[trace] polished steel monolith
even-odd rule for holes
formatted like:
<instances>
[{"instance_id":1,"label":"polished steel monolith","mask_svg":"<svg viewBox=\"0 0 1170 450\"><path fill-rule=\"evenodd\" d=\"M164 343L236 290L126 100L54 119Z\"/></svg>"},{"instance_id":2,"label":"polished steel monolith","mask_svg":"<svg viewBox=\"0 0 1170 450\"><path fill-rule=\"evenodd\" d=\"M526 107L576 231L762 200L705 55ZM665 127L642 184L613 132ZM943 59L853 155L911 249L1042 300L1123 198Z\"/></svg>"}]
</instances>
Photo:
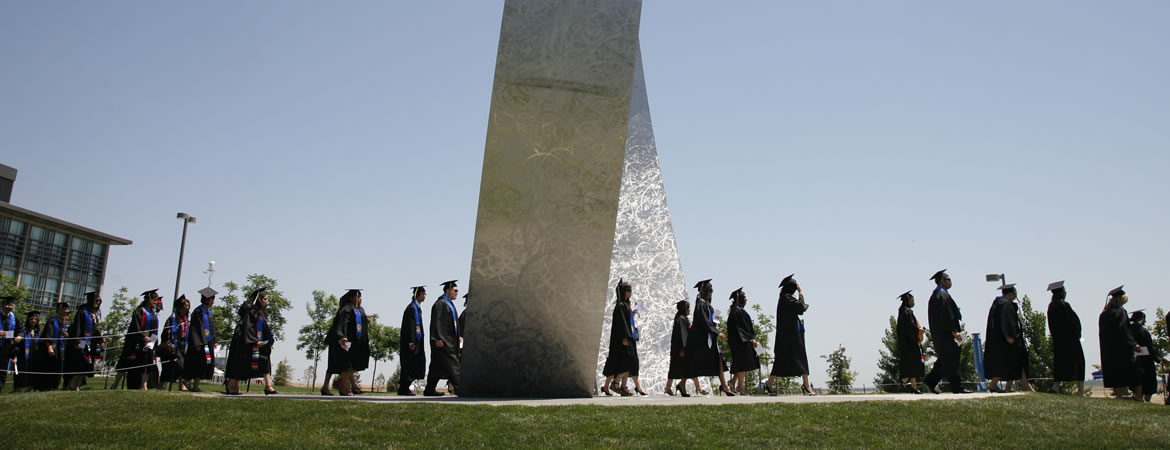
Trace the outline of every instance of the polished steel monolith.
<instances>
[{"instance_id":1,"label":"polished steel monolith","mask_svg":"<svg viewBox=\"0 0 1170 450\"><path fill-rule=\"evenodd\" d=\"M614 241L625 156L636 60L641 2L637 0L507 0L504 9L488 127L472 261L460 396L585 397L592 395Z\"/></svg>"}]
</instances>

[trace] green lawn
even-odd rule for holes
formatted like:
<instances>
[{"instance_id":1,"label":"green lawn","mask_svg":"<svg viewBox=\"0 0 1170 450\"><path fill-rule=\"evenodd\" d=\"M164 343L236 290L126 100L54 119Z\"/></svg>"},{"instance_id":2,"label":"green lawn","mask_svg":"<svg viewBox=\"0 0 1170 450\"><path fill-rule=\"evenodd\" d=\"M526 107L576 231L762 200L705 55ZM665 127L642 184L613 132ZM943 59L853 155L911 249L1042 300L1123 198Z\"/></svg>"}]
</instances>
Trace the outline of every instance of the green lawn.
<instances>
[{"instance_id":1,"label":"green lawn","mask_svg":"<svg viewBox=\"0 0 1170 450\"><path fill-rule=\"evenodd\" d=\"M1041 394L963 401L863 402L859 403L609 407L597 406L544 407L324 402L267 399L199 398L187 394L98 390L79 393L59 392L0 395L0 447L5 448L44 447L298 447L351 446L402 447L751 447L804 446L863 447L1131 447L1170 448L1170 407L1109 399L1087 399Z\"/></svg>"}]
</instances>

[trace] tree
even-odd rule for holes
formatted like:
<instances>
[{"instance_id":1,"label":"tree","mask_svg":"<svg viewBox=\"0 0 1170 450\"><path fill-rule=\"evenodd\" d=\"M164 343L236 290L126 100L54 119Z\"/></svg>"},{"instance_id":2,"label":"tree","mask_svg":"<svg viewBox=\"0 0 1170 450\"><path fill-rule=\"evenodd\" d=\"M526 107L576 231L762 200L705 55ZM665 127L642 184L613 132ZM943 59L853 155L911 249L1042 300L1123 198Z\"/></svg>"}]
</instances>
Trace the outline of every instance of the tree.
<instances>
[{"instance_id":1,"label":"tree","mask_svg":"<svg viewBox=\"0 0 1170 450\"><path fill-rule=\"evenodd\" d=\"M882 340L883 348L879 349L878 372L873 382L878 389L887 392L907 392L901 383L900 372L900 357L897 346L896 321L895 316L889 316L890 327L885 330Z\"/></svg>"},{"instance_id":2,"label":"tree","mask_svg":"<svg viewBox=\"0 0 1170 450\"><path fill-rule=\"evenodd\" d=\"M829 365L827 372L830 378L830 394L849 394L852 390L852 385L857 375L857 371L850 371L851 359L845 355L845 348L839 344L839 348L828 355L820 355L826 360Z\"/></svg>"},{"instance_id":3,"label":"tree","mask_svg":"<svg viewBox=\"0 0 1170 450\"><path fill-rule=\"evenodd\" d=\"M291 304L284 296L282 292L276 289L277 281L262 274L249 274L246 278L246 283L242 287L236 283L230 281L223 284L228 293L221 297L217 297L214 318L218 343L222 346L230 348L230 343L238 318L237 314L241 303L252 299L240 298L262 287L266 288L268 297L267 318L265 323L269 326L276 340L284 340L283 327L286 321L282 314L291 308Z\"/></svg>"},{"instance_id":4,"label":"tree","mask_svg":"<svg viewBox=\"0 0 1170 450\"><path fill-rule=\"evenodd\" d=\"M18 284L15 276L7 276L0 272L0 297L15 297L14 310L14 314L19 317L24 317L27 313L29 308L24 302L28 294L26 288Z\"/></svg>"},{"instance_id":5,"label":"tree","mask_svg":"<svg viewBox=\"0 0 1170 450\"><path fill-rule=\"evenodd\" d=\"M1052 378L1052 363L1053 355L1050 337L1047 332L1046 312L1037 311L1033 310L1030 298L1026 295L1021 298L1021 311L1020 318L1023 325L1023 333L1028 354L1028 363L1027 372L1029 379L1038 378ZM1038 381L1033 383L1034 388L1039 391L1045 391L1051 387L1052 381Z\"/></svg>"},{"instance_id":6,"label":"tree","mask_svg":"<svg viewBox=\"0 0 1170 450\"><path fill-rule=\"evenodd\" d=\"M400 345L400 337L399 328L388 325L384 325L378 322L378 316L375 314L369 316L370 322L369 340L370 348L370 356L374 363L373 368L374 377L372 383L383 384L376 379L376 370L378 361L392 361L394 356ZM372 384L370 389L375 389Z\"/></svg>"},{"instance_id":7,"label":"tree","mask_svg":"<svg viewBox=\"0 0 1170 450\"><path fill-rule=\"evenodd\" d=\"M1154 317L1147 317L1147 327L1152 335L1154 347L1158 349L1163 358L1162 363L1162 371L1170 370L1170 329L1167 328L1166 317L1166 312L1161 308L1157 308Z\"/></svg>"},{"instance_id":8,"label":"tree","mask_svg":"<svg viewBox=\"0 0 1170 450\"><path fill-rule=\"evenodd\" d=\"M387 380L386 375L383 373L377 375L374 380L371 387L371 391L377 392L378 387L385 387L387 384Z\"/></svg>"},{"instance_id":9,"label":"tree","mask_svg":"<svg viewBox=\"0 0 1170 450\"><path fill-rule=\"evenodd\" d=\"M315 372L316 366L307 366L304 371L301 378L302 382L307 384L311 380L315 380L316 370Z\"/></svg>"},{"instance_id":10,"label":"tree","mask_svg":"<svg viewBox=\"0 0 1170 450\"><path fill-rule=\"evenodd\" d=\"M756 341L763 347L763 351L760 355L761 368L760 372L750 371L745 374L745 389L750 390L761 382L761 373L768 373L772 356L771 349L768 345L770 336L775 330L774 316L763 314L760 304L752 304L753 325L756 335ZM719 341L717 345L725 361L730 364L732 358L729 344L725 341ZM795 388L797 385L793 378L778 379L774 386L778 389ZM727 324L725 320L720 320L718 327L720 332L727 336ZM765 380L767 375L762 375Z\"/></svg>"},{"instance_id":11,"label":"tree","mask_svg":"<svg viewBox=\"0 0 1170 450\"><path fill-rule=\"evenodd\" d=\"M286 358L278 363L273 380L273 384L277 386L287 386L292 377L292 373L293 369Z\"/></svg>"},{"instance_id":12,"label":"tree","mask_svg":"<svg viewBox=\"0 0 1170 450\"><path fill-rule=\"evenodd\" d=\"M229 281L222 284L226 291L223 295L217 296L213 310L212 322L214 323L217 346L226 350L230 347L230 343L238 317L237 312L240 305L239 286L233 282Z\"/></svg>"},{"instance_id":13,"label":"tree","mask_svg":"<svg viewBox=\"0 0 1170 450\"><path fill-rule=\"evenodd\" d=\"M306 304L306 309L310 322L299 329L298 333L296 349L304 351L307 359L313 361L312 369L313 373L310 389L315 388L315 383L318 364L320 359L328 347L325 341L326 337L330 330L334 318L339 308L339 302L337 297L333 295L326 296L325 292L321 290L312 291L313 302Z\"/></svg>"},{"instance_id":14,"label":"tree","mask_svg":"<svg viewBox=\"0 0 1170 450\"><path fill-rule=\"evenodd\" d=\"M118 336L104 338L105 349L103 365L109 366L114 364L120 356L125 337L119 336L125 333L132 313L137 304L137 300L129 295L127 287L121 287L114 294L110 300L109 307L102 320L101 326L103 335L120 335Z\"/></svg>"}]
</instances>

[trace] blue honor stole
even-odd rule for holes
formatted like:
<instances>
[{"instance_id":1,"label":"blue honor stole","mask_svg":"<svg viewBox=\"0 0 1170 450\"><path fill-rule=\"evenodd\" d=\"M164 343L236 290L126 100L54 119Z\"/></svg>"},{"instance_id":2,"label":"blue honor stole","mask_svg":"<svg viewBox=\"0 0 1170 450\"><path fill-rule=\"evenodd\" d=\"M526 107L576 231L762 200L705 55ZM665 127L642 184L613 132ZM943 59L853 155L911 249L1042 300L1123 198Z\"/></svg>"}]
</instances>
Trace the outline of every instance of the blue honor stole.
<instances>
[{"instance_id":1,"label":"blue honor stole","mask_svg":"<svg viewBox=\"0 0 1170 450\"><path fill-rule=\"evenodd\" d=\"M2 328L0 328L0 331L15 331L15 317L13 313L8 313L6 317ZM9 338L5 338L2 342L8 342L13 340Z\"/></svg>"},{"instance_id":2,"label":"blue honor stole","mask_svg":"<svg viewBox=\"0 0 1170 450\"><path fill-rule=\"evenodd\" d=\"M455 333L458 337L458 321L456 311L454 306L450 299L444 294L441 298L446 304L448 307L452 317L452 322Z\"/></svg>"},{"instance_id":3,"label":"blue honor stole","mask_svg":"<svg viewBox=\"0 0 1170 450\"><path fill-rule=\"evenodd\" d=\"M364 335L362 315L361 310L357 308L354 308L355 324L355 333L357 338L361 339Z\"/></svg>"},{"instance_id":4,"label":"blue honor stole","mask_svg":"<svg viewBox=\"0 0 1170 450\"><path fill-rule=\"evenodd\" d=\"M412 301L411 307L412 306L414 315L415 333L414 333L416 342L421 342L423 339L423 333L421 327L421 322L420 309L416 301Z\"/></svg>"},{"instance_id":5,"label":"blue honor stole","mask_svg":"<svg viewBox=\"0 0 1170 450\"><path fill-rule=\"evenodd\" d=\"M635 320L635 316L633 311L631 308L630 317L630 325L632 333L632 337L634 341L638 341L638 331Z\"/></svg>"}]
</instances>

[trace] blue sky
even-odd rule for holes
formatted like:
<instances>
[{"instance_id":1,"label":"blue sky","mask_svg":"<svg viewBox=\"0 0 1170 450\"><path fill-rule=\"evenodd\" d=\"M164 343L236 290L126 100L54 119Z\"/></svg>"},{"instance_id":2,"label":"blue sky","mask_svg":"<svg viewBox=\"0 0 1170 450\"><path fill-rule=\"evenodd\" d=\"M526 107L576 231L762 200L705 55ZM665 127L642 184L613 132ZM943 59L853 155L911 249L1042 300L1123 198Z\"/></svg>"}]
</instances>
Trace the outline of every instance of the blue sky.
<instances>
[{"instance_id":1,"label":"blue sky","mask_svg":"<svg viewBox=\"0 0 1170 450\"><path fill-rule=\"evenodd\" d=\"M1166 232L1170 161L1169 4L1160 1L816 2L750 2L648 1L643 5L641 39L655 133L687 284L713 277L717 298L742 285L754 301L773 311L779 278L795 271L812 305L806 316L813 383L825 384L823 355L844 344L863 383L873 379L880 337L900 293L912 288L925 299L933 271L949 267L969 329L981 332L995 290L983 274L1004 273L1044 309L1047 283L1064 278L1085 329L1087 361L1098 363L1096 319L1108 289L1126 283L1133 308L1170 306L1160 293L1170 246ZM134 240L134 246L113 248L106 289L172 291L182 210L198 217L189 234L183 292L204 286L206 261L217 260L216 285L256 272L273 276L295 304L289 331L302 324L311 291L365 287L367 309L396 323L413 286L468 276L502 2L298 1L167 3L111 2L0 2L0 161L20 170L12 203ZM275 353L305 368L290 331Z\"/></svg>"}]
</instances>

